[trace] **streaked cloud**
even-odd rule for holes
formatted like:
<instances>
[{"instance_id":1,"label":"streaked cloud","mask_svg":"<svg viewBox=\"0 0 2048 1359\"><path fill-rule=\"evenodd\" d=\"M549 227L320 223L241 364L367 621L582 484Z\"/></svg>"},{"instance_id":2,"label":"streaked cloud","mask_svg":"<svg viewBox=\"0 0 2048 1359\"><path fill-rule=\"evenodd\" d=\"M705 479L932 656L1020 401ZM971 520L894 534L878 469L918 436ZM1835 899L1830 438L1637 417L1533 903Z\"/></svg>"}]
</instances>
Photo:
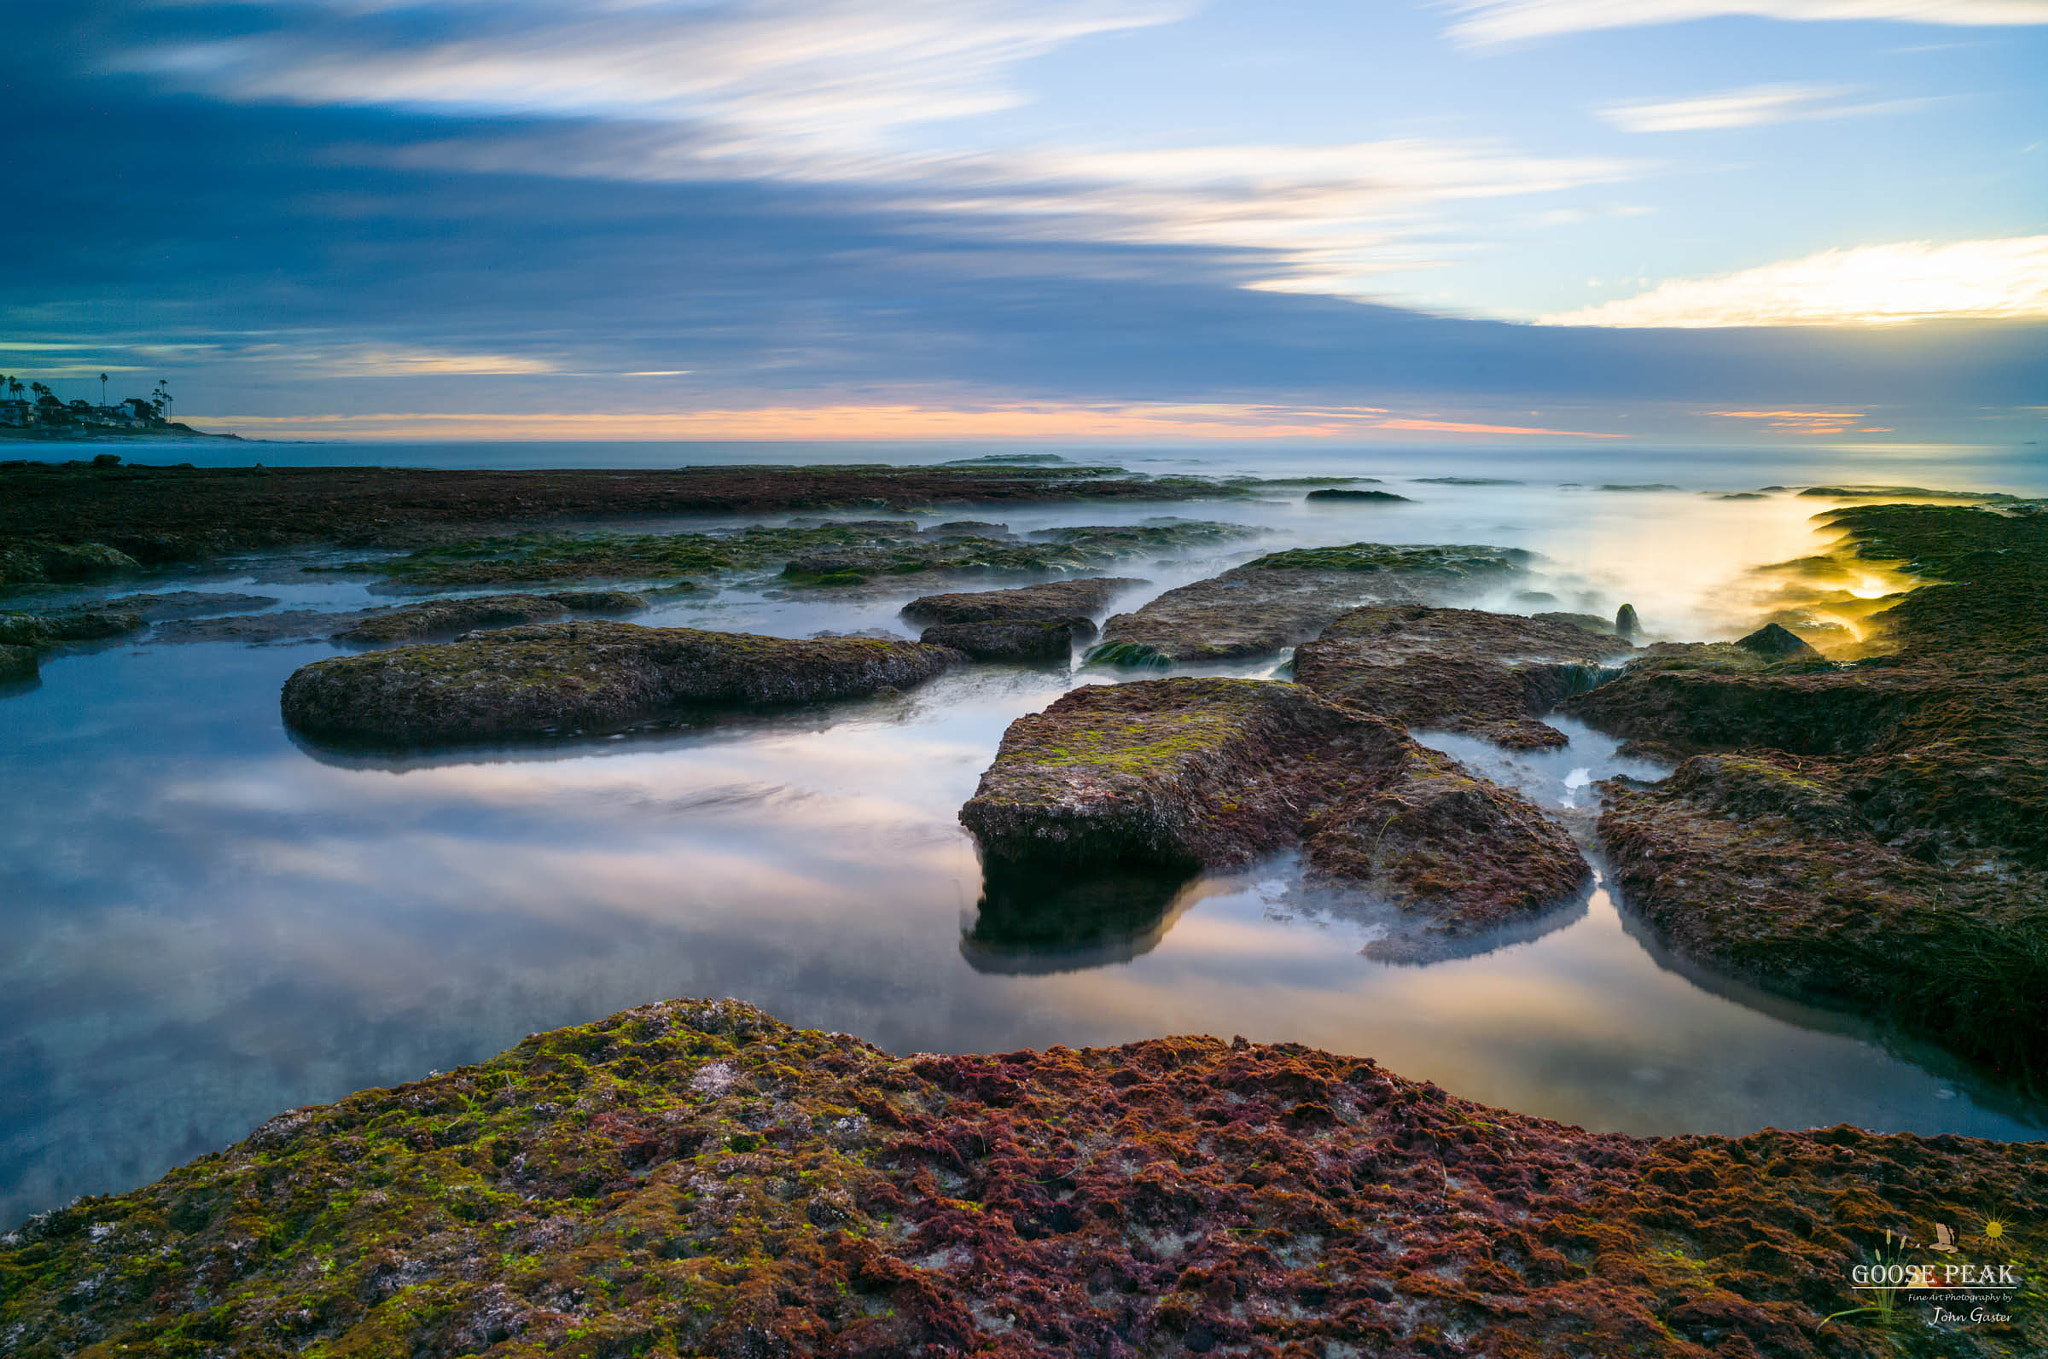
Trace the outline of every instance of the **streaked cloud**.
<instances>
[{"instance_id":1,"label":"streaked cloud","mask_svg":"<svg viewBox=\"0 0 2048 1359\"><path fill-rule=\"evenodd\" d=\"M1781 410L1725 410L1707 411L1701 413L1713 417L1760 422L1768 428L1794 433L1817 435L1840 434L1867 417L1865 413L1851 412L1785 409ZM1864 433L1894 432L1888 429L1862 429Z\"/></svg>"},{"instance_id":2,"label":"streaked cloud","mask_svg":"<svg viewBox=\"0 0 2048 1359\"><path fill-rule=\"evenodd\" d=\"M1762 85L1669 101L1612 104L1598 110L1601 117L1625 132L1648 133L1737 128L1800 120L1836 118L1884 112L1908 106L1918 101L1840 102L1852 91L1847 87L1793 84Z\"/></svg>"},{"instance_id":3,"label":"streaked cloud","mask_svg":"<svg viewBox=\"0 0 2048 1359\"><path fill-rule=\"evenodd\" d=\"M1825 251L1796 260L1702 279L1669 281L1637 296L1540 318L1548 326L1701 327L1888 324L1941 318L2048 319L2048 235L1948 243L1911 242Z\"/></svg>"},{"instance_id":4,"label":"streaked cloud","mask_svg":"<svg viewBox=\"0 0 2048 1359\"><path fill-rule=\"evenodd\" d=\"M744 180L859 188L875 210L914 211L955 219L968 233L999 219L1008 233L1093 242L1211 246L1272 253L1270 270L1243 286L1346 296L1370 296L1377 274L1445 263L1473 246L1431 209L1465 200L1551 193L1630 178L1640 164L1609 156L1541 156L1489 140L1402 138L1335 144L1204 144L1128 149L1047 145L1018 150L936 149L921 140L926 126L1015 106L1012 68L1078 39L1173 21L1189 6L1160 0L1083 3L1078 0L843 0L800 6L778 0L660 1L596 10L513 3L471 23L471 8L442 0L414 7L422 26L447 25L444 37L393 32L379 10L313 0L326 22L257 36L210 39L135 54L130 64L187 86L245 101L397 108L545 120L501 136L437 141L378 154L412 167L678 183Z\"/></svg>"},{"instance_id":5,"label":"streaked cloud","mask_svg":"<svg viewBox=\"0 0 2048 1359\"><path fill-rule=\"evenodd\" d=\"M1451 0L1449 7L1468 16L1452 26L1452 34L1470 42L1491 43L1601 29L1665 24L1712 17L1743 16L1792 21L1892 21L1925 24L1971 26L2048 24L2048 0Z\"/></svg>"}]
</instances>

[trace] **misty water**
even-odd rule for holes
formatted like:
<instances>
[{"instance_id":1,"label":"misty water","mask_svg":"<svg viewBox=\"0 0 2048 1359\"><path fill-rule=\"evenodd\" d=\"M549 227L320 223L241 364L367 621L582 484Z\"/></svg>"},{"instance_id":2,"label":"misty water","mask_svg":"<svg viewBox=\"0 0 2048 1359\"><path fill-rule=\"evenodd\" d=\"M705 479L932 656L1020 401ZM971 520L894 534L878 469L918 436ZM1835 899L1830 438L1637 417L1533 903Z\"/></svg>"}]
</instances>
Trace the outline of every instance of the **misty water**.
<instances>
[{"instance_id":1,"label":"misty water","mask_svg":"<svg viewBox=\"0 0 2048 1359\"><path fill-rule=\"evenodd\" d=\"M48 658L40 686L0 697L0 1224L81 1194L129 1188L238 1137L276 1111L488 1057L527 1034L673 995L738 996L796 1024L849 1031L897 1052L1102 1044L1187 1032L1300 1042L1367 1057L1461 1095L1602 1130L1725 1132L1832 1124L2016 1138L2042 1136L2044 1112L1856 1019L1765 995L1666 953L1604 881L1539 921L1419 964L1368 957L1388 922L1356 902L1305 892L1286 858L1164 889L1113 883L1082 909L979 912L981 871L956 817L1009 723L1075 685L1143 677L1092 667L968 667L905 695L732 720L710 728L406 758L346 756L299 745L281 727L276 695L293 669L338 650L329 643L178 642L145 635ZM1514 611L1637 608L1652 635L1689 639L1739 636L1767 609L1755 566L1812 552L1826 540L1809 518L1830 503L1779 491L1754 500L1718 498L1765 484L1859 481L2043 492L2048 481L2035 450L1700 454L1348 451L1245 445L1216 450L1063 450L1142 471L1379 476L1413 505L1308 505L1296 487L1250 501L947 508L919 519L996 518L1017 530L1178 517L1235 520L1261 531L1241 544L1116 568L1149 581L1115 608L1277 548L1358 541L1488 543L1540 553L1531 575L1472 603ZM179 446L136 461L663 466L689 461L939 461L988 451L952 447ZM919 577L888 596L785 595L765 572L699 597L668 599L634 621L796 635L878 628L913 636L897 608L941 586ZM1428 739L1586 828L1603 777L1663 773L1567 721L1569 748L1528 756L1442 735ZM372 577L305 572L337 556L299 553L112 587L263 593L287 610L393 603ZM672 521L691 529L816 516ZM86 598L105 590L32 593L31 604ZM1211 672L1268 676L1270 660Z\"/></svg>"}]
</instances>

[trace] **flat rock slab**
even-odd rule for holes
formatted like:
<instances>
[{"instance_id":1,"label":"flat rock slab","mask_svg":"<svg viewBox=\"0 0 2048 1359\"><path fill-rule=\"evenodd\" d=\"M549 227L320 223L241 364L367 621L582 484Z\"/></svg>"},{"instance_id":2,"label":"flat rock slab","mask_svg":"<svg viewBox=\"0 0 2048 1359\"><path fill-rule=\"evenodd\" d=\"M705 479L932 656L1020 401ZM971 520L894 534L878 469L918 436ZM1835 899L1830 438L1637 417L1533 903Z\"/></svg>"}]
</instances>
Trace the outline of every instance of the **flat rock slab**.
<instances>
[{"instance_id":1,"label":"flat rock slab","mask_svg":"<svg viewBox=\"0 0 2048 1359\"><path fill-rule=\"evenodd\" d=\"M1117 577L1094 577L1051 581L1019 588L935 594L915 599L901 609L902 616L918 623L944 624L1059 618L1100 613L1118 593L1149 583L1141 579Z\"/></svg>"},{"instance_id":2,"label":"flat rock slab","mask_svg":"<svg viewBox=\"0 0 2048 1359\"><path fill-rule=\"evenodd\" d=\"M1589 871L1567 833L1517 794L1473 776L1448 757L1420 746L1394 725L1290 684L1252 680L1180 678L1072 690L1044 711L1014 722L960 818L977 840L991 874L1149 864L1192 870L1240 864L1263 854L1299 845L1316 879L1352 885L1424 911L1447 933L1465 933L1497 925L1555 903L1581 884Z\"/></svg>"},{"instance_id":3,"label":"flat rock slab","mask_svg":"<svg viewBox=\"0 0 2048 1359\"><path fill-rule=\"evenodd\" d=\"M1553 748L1567 744L1563 733L1535 719L1568 695L1593 686L1602 662L1633 650L1629 643L1559 618L1532 618L1473 610L1419 607L1366 607L1346 612L1295 653L1295 678L1304 685L1412 729L1430 728L1469 733L1517 749Z\"/></svg>"},{"instance_id":4,"label":"flat rock slab","mask_svg":"<svg viewBox=\"0 0 2048 1359\"><path fill-rule=\"evenodd\" d=\"M1615 780L1602 785L1601 841L1629 904L1679 950L1752 982L1818 1002L1853 1006L1930 1037L2011 1081L2039 1080L2048 1051L2048 889L2048 874L1995 858L1959 863L1908 852L1924 848L1909 838L1903 843L1851 793L1862 791L1829 762L1755 753L1693 756L1662 784Z\"/></svg>"},{"instance_id":5,"label":"flat rock slab","mask_svg":"<svg viewBox=\"0 0 2048 1359\"><path fill-rule=\"evenodd\" d=\"M113 611L134 613L151 622L186 619L259 610L279 603L275 597L233 592L210 592L182 590L151 594L133 594L105 600L99 607Z\"/></svg>"},{"instance_id":6,"label":"flat rock slab","mask_svg":"<svg viewBox=\"0 0 2048 1359\"><path fill-rule=\"evenodd\" d=\"M422 746L617 729L693 707L792 704L862 696L922 683L960 661L959 653L918 643L853 636L797 640L690 629L650 628L622 622L583 621L474 633L451 642L327 659L302 668L284 684L281 709L288 726L326 740Z\"/></svg>"},{"instance_id":7,"label":"flat rock slab","mask_svg":"<svg viewBox=\"0 0 2048 1359\"><path fill-rule=\"evenodd\" d=\"M624 591L567 591L548 595L502 594L433 600L376 613L334 633L335 641L362 644L378 644L451 635L476 629L544 622L567 617L572 612L627 613L646 608L644 597Z\"/></svg>"},{"instance_id":8,"label":"flat rock slab","mask_svg":"<svg viewBox=\"0 0 2048 1359\"><path fill-rule=\"evenodd\" d=\"M1515 575L1531 557L1522 551L1483 546L1399 546L1356 544L1348 546L1273 553L1210 579L1167 591L1135 612L1116 615L1104 624L1101 643L1088 654L1090 660L1119 665L1152 666L1232 660L1271 655L1313 637L1344 611L1363 604L1439 602L1473 592Z\"/></svg>"},{"instance_id":9,"label":"flat rock slab","mask_svg":"<svg viewBox=\"0 0 2048 1359\"><path fill-rule=\"evenodd\" d=\"M1069 661L1075 641L1094 636L1095 626L1087 617L1077 617L939 624L925 629L919 640L925 644L952 648L976 660L995 662Z\"/></svg>"},{"instance_id":10,"label":"flat rock slab","mask_svg":"<svg viewBox=\"0 0 2048 1359\"><path fill-rule=\"evenodd\" d=\"M1881 652L1844 666L1809 657L1770 632L1763 653L1740 644L1650 647L1614 680L1566 702L1565 709L1598 727L1685 762L1664 785L1608 784L1600 838L1632 903L1680 950L1779 990L1848 1006L1909 1028L2008 1077L2038 1084L2048 1073L2048 696L2048 515L1946 506L1882 505L1834 511L1827 518L1846 534L1829 558L1845 573L1876 561L1938 583L1915 587L1863 621Z\"/></svg>"},{"instance_id":11,"label":"flat rock slab","mask_svg":"<svg viewBox=\"0 0 2048 1359\"><path fill-rule=\"evenodd\" d=\"M306 1349L338 1355L986 1356L1389 1356L1877 1356L1907 1333L1952 1359L2011 1359L2048 1352L2048 1318L2024 1297L2005 1321L1927 1329L1903 1299L1897 1326L1871 1313L1852 1276L1901 1224L1954 1223L1970 1260L1998 1259L2032 1280L2048 1267L2034 1224L2048 1219L2038 1145L1834 1130L1656 1138L1596 1133L1463 1100L1364 1060L1305 1048L1183 1036L1108 1048L896 1056L844 1034L789 1027L738 1001L675 1000L529 1038L491 1061L276 1116L243 1140L128 1194L83 1199L0 1238L9 1354L20 1357L187 1353L246 1359ZM1992 1211L2021 1228L1987 1252L1980 1226Z\"/></svg>"}]
</instances>

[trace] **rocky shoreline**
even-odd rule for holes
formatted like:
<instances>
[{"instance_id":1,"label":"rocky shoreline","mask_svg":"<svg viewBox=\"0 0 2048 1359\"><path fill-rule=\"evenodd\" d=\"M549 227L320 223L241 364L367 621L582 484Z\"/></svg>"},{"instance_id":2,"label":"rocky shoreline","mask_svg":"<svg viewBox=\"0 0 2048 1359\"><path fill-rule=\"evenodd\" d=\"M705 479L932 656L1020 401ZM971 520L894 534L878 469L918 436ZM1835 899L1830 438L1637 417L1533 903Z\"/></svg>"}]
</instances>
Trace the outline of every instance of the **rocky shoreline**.
<instances>
[{"instance_id":1,"label":"rocky shoreline","mask_svg":"<svg viewBox=\"0 0 2048 1359\"><path fill-rule=\"evenodd\" d=\"M686 467L660 470L592 469L521 471L354 467L296 468L60 464L15 460L0 466L0 585L87 579L150 567L205 561L229 553L313 545L416 548L570 522L645 519L657 516L833 510L915 510L944 505L1105 502L1161 502L1236 498L1256 493L1259 482L1131 474L1120 468L1063 465Z\"/></svg>"},{"instance_id":2,"label":"rocky shoreline","mask_svg":"<svg viewBox=\"0 0 2048 1359\"><path fill-rule=\"evenodd\" d=\"M2047 1253L2034 1234L2002 1227L2048 1219L2048 1175L2034 1146L1838 1129L1653 1139L1601 1134L1482 1106L1350 1056L1189 1036L1102 1049L895 1057L846 1035L793 1029L739 1002L669 1001L528 1039L490 1062L276 1116L241 1142L128 1194L79 1200L0 1237L0 1343L11 1356L560 1355L1129 1357L1234 1354L1280 1359L1589 1356L2029 1356L2048 1350ZM2000 1323L1931 1326L1909 1296L1858 1291L1851 1270L1885 1257L1898 1232L1931 1242L1937 1223L1957 1234L1957 1252L1899 1259L2007 1267L2025 1282Z\"/></svg>"}]
</instances>

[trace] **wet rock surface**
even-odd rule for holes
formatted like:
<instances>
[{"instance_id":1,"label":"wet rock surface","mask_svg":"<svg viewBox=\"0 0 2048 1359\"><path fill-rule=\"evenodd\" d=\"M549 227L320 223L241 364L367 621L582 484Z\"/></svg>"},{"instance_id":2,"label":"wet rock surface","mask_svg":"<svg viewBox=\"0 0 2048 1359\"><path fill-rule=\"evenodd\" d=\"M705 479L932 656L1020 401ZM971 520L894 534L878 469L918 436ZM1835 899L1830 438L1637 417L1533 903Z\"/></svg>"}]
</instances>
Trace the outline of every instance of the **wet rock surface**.
<instances>
[{"instance_id":1,"label":"wet rock surface","mask_svg":"<svg viewBox=\"0 0 2048 1359\"><path fill-rule=\"evenodd\" d=\"M302 667L285 683L281 703L287 725L317 739L382 745L431 745L612 730L694 708L789 704L857 697L919 684L959 662L959 654L943 648L867 637L833 637L798 640L606 621L582 621L473 633L450 642L333 658Z\"/></svg>"},{"instance_id":2,"label":"wet rock surface","mask_svg":"<svg viewBox=\"0 0 2048 1359\"><path fill-rule=\"evenodd\" d=\"M1045 582L1019 588L936 594L914 599L900 611L905 618L922 623L968 623L1073 617L1101 612L1118 593L1146 584L1144 580L1121 577L1096 577Z\"/></svg>"},{"instance_id":3,"label":"wet rock surface","mask_svg":"<svg viewBox=\"0 0 2048 1359\"><path fill-rule=\"evenodd\" d=\"M106 599L99 607L112 611L133 613L151 622L159 622L259 610L279 603L276 597L244 593L180 590L149 594L133 594Z\"/></svg>"},{"instance_id":4,"label":"wet rock surface","mask_svg":"<svg viewBox=\"0 0 2048 1359\"><path fill-rule=\"evenodd\" d=\"M1315 880L1356 887L1426 915L1436 929L1453 934L1483 929L1555 903L1585 879L1587 868L1567 833L1516 794L1473 776L1448 757L1419 746L1396 727L1292 684L1251 680L1182 678L1073 689L1042 712L1015 721L960 818L980 845L989 877L1148 864L1191 871L1235 864L1299 845Z\"/></svg>"},{"instance_id":5,"label":"wet rock surface","mask_svg":"<svg viewBox=\"0 0 2048 1359\"><path fill-rule=\"evenodd\" d=\"M1364 604L1443 602L1510 578L1531 559L1524 551L1482 546L1398 546L1355 544L1348 546L1287 551L1267 555L1218 576L1167 591L1135 612L1112 616L1103 627L1102 642L1089 653L1089 660L1143 667L1268 656L1315 636L1344 610Z\"/></svg>"},{"instance_id":6,"label":"wet rock surface","mask_svg":"<svg viewBox=\"0 0 2048 1359\"><path fill-rule=\"evenodd\" d=\"M1309 491L1303 499L1312 502L1405 503L1411 503L1410 498L1386 491L1342 488L1326 488Z\"/></svg>"},{"instance_id":7,"label":"wet rock surface","mask_svg":"<svg viewBox=\"0 0 2048 1359\"><path fill-rule=\"evenodd\" d=\"M0 1237L0 1337L20 1359L89 1354L581 1355L1114 1356L1546 1355L2026 1356L2048 1349L2048 1316L2021 1301L2005 1322L1929 1329L1910 1305L1885 1326L1851 1282L1893 1230L1955 1224L1965 1258L2038 1277L2048 1261L2033 1235L1984 1236L1986 1214L2031 1224L2048 1214L2037 1149L2019 1144L1831 1130L1644 1139L1585 1131L1474 1104L1364 1061L1305 1048L1186 1036L1105 1049L895 1057L846 1035L789 1028L738 1002L670 1001L530 1038L490 1062L276 1116L240 1143L127 1195L85 1199Z\"/></svg>"},{"instance_id":8,"label":"wet rock surface","mask_svg":"<svg viewBox=\"0 0 2048 1359\"><path fill-rule=\"evenodd\" d=\"M0 642L0 683L15 684L35 680L40 674L39 653L35 647Z\"/></svg>"},{"instance_id":9,"label":"wet rock surface","mask_svg":"<svg viewBox=\"0 0 2048 1359\"><path fill-rule=\"evenodd\" d=\"M1564 734L1536 719L1573 692L1591 688L1600 675L1599 665L1631 650L1627 642L1555 616L1530 618L1464 609L1368 607L1346 612L1296 652L1294 674L1301 684L1407 727L1460 731L1518 749L1552 748L1566 744Z\"/></svg>"},{"instance_id":10,"label":"wet rock surface","mask_svg":"<svg viewBox=\"0 0 2048 1359\"><path fill-rule=\"evenodd\" d=\"M920 637L921 643L952 648L976 660L1002 662L1069 661L1075 642L1094 636L1095 626L1086 616L1063 619L1047 618L940 624L925 629Z\"/></svg>"},{"instance_id":11,"label":"wet rock surface","mask_svg":"<svg viewBox=\"0 0 2048 1359\"><path fill-rule=\"evenodd\" d=\"M429 601L372 614L333 633L335 640L359 644L379 644L454 634L476 629L550 621L567 617L572 611L610 614L634 612L646 608L645 598L623 591L569 591L549 595L513 594L464 597Z\"/></svg>"},{"instance_id":12,"label":"wet rock surface","mask_svg":"<svg viewBox=\"0 0 2048 1359\"><path fill-rule=\"evenodd\" d=\"M1932 583L1895 597L1869 620L1890 650L1845 666L1813 659L1770 660L1738 645L1651 648L1612 682L1565 702L1566 712L1674 758L1698 755L1663 786L1612 785L1600 833L1631 900L1689 953L1763 982L1888 1017L2014 1079L2038 1081L2048 1069L2048 619L2048 517L1971 508L1891 505L1834 511L1844 560L1890 564Z\"/></svg>"}]
</instances>

